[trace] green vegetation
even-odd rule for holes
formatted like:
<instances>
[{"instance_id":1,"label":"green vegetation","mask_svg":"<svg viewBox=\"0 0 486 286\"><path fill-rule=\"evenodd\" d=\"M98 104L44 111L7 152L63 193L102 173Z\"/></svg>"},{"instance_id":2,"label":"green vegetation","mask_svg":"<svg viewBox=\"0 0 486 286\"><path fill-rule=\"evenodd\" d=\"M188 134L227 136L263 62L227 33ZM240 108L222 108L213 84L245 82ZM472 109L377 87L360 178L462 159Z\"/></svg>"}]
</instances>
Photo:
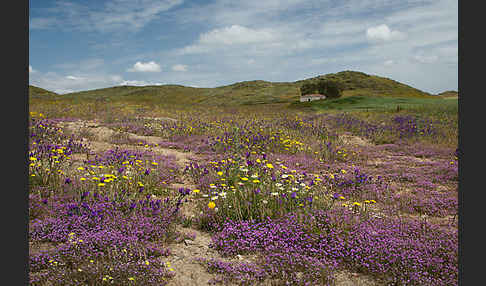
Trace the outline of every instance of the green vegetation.
<instances>
[{"instance_id":1,"label":"green vegetation","mask_svg":"<svg viewBox=\"0 0 486 286\"><path fill-rule=\"evenodd\" d=\"M361 95L366 96L408 97L433 97L433 95L414 88L391 79L386 78L353 71L343 71L338 73L323 75L313 78L295 82L298 84L303 84L306 82L315 82L322 79L334 81L341 85L343 88L343 96Z\"/></svg>"},{"instance_id":2,"label":"green vegetation","mask_svg":"<svg viewBox=\"0 0 486 286\"><path fill-rule=\"evenodd\" d=\"M349 96L335 99L330 99L323 101L318 101L292 104L293 108L311 109L316 111L325 110L383 110L381 111L412 110L446 110L450 111L455 110L456 114L458 105L457 101L444 100L440 98L393 97L365 96Z\"/></svg>"},{"instance_id":3,"label":"green vegetation","mask_svg":"<svg viewBox=\"0 0 486 286\"><path fill-rule=\"evenodd\" d=\"M458 93L457 91L449 90L450 91L445 91L441 93L438 94L438 96L449 99L457 99L459 94Z\"/></svg>"},{"instance_id":4,"label":"green vegetation","mask_svg":"<svg viewBox=\"0 0 486 286\"><path fill-rule=\"evenodd\" d=\"M343 87L339 82L323 79L319 79L321 80L315 81L306 82L300 87L301 95L313 94L317 93L320 94L325 95L329 98L337 98L342 96Z\"/></svg>"},{"instance_id":5,"label":"green vegetation","mask_svg":"<svg viewBox=\"0 0 486 286\"><path fill-rule=\"evenodd\" d=\"M54 96L59 95L55 93L41 88L30 85L29 86L29 98L42 98L48 96Z\"/></svg>"}]
</instances>

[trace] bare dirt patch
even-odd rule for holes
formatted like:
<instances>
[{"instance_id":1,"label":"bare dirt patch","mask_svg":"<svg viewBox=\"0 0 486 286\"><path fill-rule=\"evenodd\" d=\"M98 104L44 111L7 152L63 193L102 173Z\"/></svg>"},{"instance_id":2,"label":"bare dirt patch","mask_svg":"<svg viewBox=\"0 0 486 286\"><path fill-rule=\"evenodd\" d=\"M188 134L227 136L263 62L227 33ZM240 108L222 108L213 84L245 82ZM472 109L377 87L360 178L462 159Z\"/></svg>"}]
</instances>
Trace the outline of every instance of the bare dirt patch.
<instances>
[{"instance_id":1,"label":"bare dirt patch","mask_svg":"<svg viewBox=\"0 0 486 286\"><path fill-rule=\"evenodd\" d=\"M130 145L126 144L115 144L109 143L110 140L114 135L122 133L113 130L107 127L99 125L96 121L83 121L79 120L79 121L61 123L61 127L65 128L68 132L75 133L80 131L78 130L88 130L91 136L93 136L94 140L90 140L90 145L91 149L94 153L103 152L113 148L117 146L129 150L147 150L147 148L143 146ZM176 158L176 161L179 166L184 166L193 160L198 160L195 154L191 152L182 152L177 150L155 146L150 148L151 151L159 155L169 156L172 155ZM131 139L135 141L143 141L153 145L159 144L162 140L160 137L154 136L143 136L126 132L122 132L125 134Z\"/></svg>"},{"instance_id":2,"label":"bare dirt patch","mask_svg":"<svg viewBox=\"0 0 486 286\"><path fill-rule=\"evenodd\" d=\"M339 136L339 138L343 144L347 145L360 146L364 146L368 147L370 146L374 146L374 144L368 140L368 139L353 135L347 134L343 134Z\"/></svg>"},{"instance_id":3,"label":"bare dirt patch","mask_svg":"<svg viewBox=\"0 0 486 286\"><path fill-rule=\"evenodd\" d=\"M346 270L342 271L340 271L336 273L335 278L335 285L338 286L379 286L386 285L368 276L360 273L351 272Z\"/></svg>"}]
</instances>

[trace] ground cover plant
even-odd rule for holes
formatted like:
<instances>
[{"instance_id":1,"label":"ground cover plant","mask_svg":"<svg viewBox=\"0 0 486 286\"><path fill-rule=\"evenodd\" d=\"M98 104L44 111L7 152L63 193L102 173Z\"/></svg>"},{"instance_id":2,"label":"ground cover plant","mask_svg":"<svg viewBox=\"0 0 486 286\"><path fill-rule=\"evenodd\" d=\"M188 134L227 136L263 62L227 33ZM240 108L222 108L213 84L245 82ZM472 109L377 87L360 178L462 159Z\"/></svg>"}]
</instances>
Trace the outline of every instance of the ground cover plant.
<instances>
[{"instance_id":1,"label":"ground cover plant","mask_svg":"<svg viewBox=\"0 0 486 286\"><path fill-rule=\"evenodd\" d=\"M283 104L217 106L189 109L175 103L162 104L149 94L138 100L128 97L139 88L128 88L123 92L127 94L117 98L114 90L98 103L94 94L87 92L86 99L70 96L36 97L32 99L29 116L29 278L32 285L188 285L194 282L239 285L458 285L458 165L461 153L457 146L457 110L451 105L433 104L431 99L421 99L419 106L377 110L318 108L314 110ZM250 82L225 88L239 91L253 88ZM348 104L346 93L340 99L343 106ZM175 92L183 87L171 87Z\"/></svg>"}]
</instances>

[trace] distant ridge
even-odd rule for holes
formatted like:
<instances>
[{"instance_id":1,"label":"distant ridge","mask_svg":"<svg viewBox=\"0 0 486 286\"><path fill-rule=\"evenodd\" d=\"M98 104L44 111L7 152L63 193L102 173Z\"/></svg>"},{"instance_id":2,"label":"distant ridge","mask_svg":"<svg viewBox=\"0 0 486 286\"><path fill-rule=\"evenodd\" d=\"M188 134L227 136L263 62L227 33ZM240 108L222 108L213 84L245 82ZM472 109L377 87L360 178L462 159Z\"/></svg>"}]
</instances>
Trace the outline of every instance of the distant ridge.
<instances>
[{"instance_id":1,"label":"distant ridge","mask_svg":"<svg viewBox=\"0 0 486 286\"><path fill-rule=\"evenodd\" d=\"M116 101L123 100L152 103L169 104L226 105L247 105L281 103L291 103L299 100L301 85L308 81L315 81L321 79L330 79L340 82L344 88L343 97L360 95L365 96L404 97L438 97L393 80L378 76L355 71L343 71L338 73L322 75L312 78L291 82L271 82L260 80L245 81L213 88L198 88L172 84L145 86L118 86L59 95L60 98L71 99L90 99ZM33 86L29 86L29 95L43 96L58 94Z\"/></svg>"},{"instance_id":2,"label":"distant ridge","mask_svg":"<svg viewBox=\"0 0 486 286\"><path fill-rule=\"evenodd\" d=\"M41 88L31 85L29 85L29 97L41 97L50 96L54 96L58 95L57 93Z\"/></svg>"},{"instance_id":3,"label":"distant ridge","mask_svg":"<svg viewBox=\"0 0 486 286\"><path fill-rule=\"evenodd\" d=\"M352 71L342 71L342 72L327 74L296 82L297 83L311 81L316 81L322 79L334 80L340 83L344 88L344 95L357 95L386 96L399 97L403 96L408 97L425 97L432 96L432 94L428 93L391 79L374 75L370 75L362 72Z\"/></svg>"},{"instance_id":4,"label":"distant ridge","mask_svg":"<svg viewBox=\"0 0 486 286\"><path fill-rule=\"evenodd\" d=\"M453 90L448 90L450 91L445 91L438 94L436 95L443 97L458 97L458 92Z\"/></svg>"}]
</instances>

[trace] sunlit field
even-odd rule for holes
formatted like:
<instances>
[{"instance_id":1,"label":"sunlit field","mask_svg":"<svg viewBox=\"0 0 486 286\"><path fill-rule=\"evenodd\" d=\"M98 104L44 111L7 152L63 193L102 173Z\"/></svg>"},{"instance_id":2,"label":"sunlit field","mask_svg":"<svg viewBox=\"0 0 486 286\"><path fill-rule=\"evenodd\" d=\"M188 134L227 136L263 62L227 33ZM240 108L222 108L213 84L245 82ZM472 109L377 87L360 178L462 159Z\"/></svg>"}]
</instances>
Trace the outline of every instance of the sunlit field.
<instances>
[{"instance_id":1,"label":"sunlit field","mask_svg":"<svg viewBox=\"0 0 486 286\"><path fill-rule=\"evenodd\" d=\"M29 118L29 277L31 285L192 285L188 281L226 285L458 285L458 125L457 100L419 99L408 105L394 99L360 101L364 107L359 108L344 97L340 102L282 103L224 106L191 106L149 101L102 101L94 99L31 98Z\"/></svg>"}]
</instances>

